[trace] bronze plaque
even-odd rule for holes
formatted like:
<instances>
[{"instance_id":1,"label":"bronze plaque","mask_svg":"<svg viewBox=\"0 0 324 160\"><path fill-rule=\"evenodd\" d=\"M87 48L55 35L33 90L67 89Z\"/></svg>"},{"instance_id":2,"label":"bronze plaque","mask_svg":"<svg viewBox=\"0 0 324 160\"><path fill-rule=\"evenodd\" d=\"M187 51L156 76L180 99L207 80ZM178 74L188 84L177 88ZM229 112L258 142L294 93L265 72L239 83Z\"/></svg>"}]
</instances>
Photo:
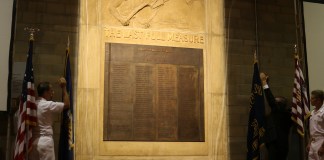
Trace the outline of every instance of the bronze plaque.
<instances>
[{"instance_id":1,"label":"bronze plaque","mask_svg":"<svg viewBox=\"0 0 324 160\"><path fill-rule=\"evenodd\" d=\"M199 142L204 141L204 103L203 89L204 85L203 72L203 49L181 48L142 45L109 43L105 43L106 57L105 62L104 129L104 140L113 141L162 141Z\"/></svg>"}]
</instances>

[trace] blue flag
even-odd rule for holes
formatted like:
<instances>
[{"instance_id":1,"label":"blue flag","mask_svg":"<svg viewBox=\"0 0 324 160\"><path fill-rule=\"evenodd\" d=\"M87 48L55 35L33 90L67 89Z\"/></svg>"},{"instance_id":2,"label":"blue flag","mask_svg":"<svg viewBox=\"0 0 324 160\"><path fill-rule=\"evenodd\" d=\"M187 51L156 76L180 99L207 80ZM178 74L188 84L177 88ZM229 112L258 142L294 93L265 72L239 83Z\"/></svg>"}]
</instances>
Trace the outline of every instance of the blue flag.
<instances>
[{"instance_id":1,"label":"blue flag","mask_svg":"<svg viewBox=\"0 0 324 160\"><path fill-rule=\"evenodd\" d=\"M59 160L73 160L74 152L74 130L73 121L74 123L73 116L73 104L72 83L71 72L70 63L69 48L67 48L66 52L65 73L65 78L67 83L66 86L67 91L69 95L70 101L70 108L63 111L63 113L61 123L60 139L59 144Z\"/></svg>"},{"instance_id":2,"label":"blue flag","mask_svg":"<svg viewBox=\"0 0 324 160\"><path fill-rule=\"evenodd\" d=\"M260 158L260 147L265 144L264 143L264 135L265 131L264 126L264 120L265 112L264 97L263 90L259 73L258 64L256 61L254 64L254 70L252 82L252 87L251 91L250 104L249 119L248 123L247 144L247 160L259 160Z\"/></svg>"}]
</instances>

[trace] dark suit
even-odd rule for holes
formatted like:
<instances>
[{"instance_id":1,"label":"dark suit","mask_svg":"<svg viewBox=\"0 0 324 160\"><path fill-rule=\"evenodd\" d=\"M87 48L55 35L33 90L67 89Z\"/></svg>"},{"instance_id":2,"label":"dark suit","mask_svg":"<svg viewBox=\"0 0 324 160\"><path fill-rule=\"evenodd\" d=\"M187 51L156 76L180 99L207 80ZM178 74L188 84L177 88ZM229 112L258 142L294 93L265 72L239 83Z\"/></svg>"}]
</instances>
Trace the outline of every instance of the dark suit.
<instances>
[{"instance_id":1,"label":"dark suit","mask_svg":"<svg viewBox=\"0 0 324 160\"><path fill-rule=\"evenodd\" d=\"M288 147L289 141L289 134L290 128L292 124L290 111L286 109L286 106L282 106L282 104L277 103L270 89L268 88L263 90L265 91L264 92L268 103L271 108L271 112L269 116L266 117L266 125L265 138L266 146L268 150L268 160L286 160L289 146Z\"/></svg>"}]
</instances>

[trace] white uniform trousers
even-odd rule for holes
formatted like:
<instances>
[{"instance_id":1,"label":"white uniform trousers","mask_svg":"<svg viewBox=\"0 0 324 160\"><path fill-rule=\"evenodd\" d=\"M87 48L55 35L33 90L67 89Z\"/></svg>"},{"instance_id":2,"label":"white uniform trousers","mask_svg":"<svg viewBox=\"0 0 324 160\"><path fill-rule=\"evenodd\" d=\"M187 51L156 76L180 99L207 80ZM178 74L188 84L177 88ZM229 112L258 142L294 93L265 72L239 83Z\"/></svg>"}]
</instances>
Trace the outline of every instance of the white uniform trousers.
<instances>
[{"instance_id":1,"label":"white uniform trousers","mask_svg":"<svg viewBox=\"0 0 324 160\"><path fill-rule=\"evenodd\" d=\"M33 142L32 149L30 153L29 154L29 160L55 160L54 143L53 139L51 135L40 135L40 136L36 138Z\"/></svg>"}]
</instances>

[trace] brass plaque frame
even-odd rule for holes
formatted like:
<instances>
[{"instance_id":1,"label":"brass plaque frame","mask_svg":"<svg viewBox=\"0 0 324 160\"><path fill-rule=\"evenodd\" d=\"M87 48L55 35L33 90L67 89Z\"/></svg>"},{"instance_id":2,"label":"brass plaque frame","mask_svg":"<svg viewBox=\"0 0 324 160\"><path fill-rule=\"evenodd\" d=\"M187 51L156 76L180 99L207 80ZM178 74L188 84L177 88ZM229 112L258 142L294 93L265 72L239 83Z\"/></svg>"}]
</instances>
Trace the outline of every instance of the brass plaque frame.
<instances>
[{"instance_id":1,"label":"brass plaque frame","mask_svg":"<svg viewBox=\"0 0 324 160\"><path fill-rule=\"evenodd\" d=\"M143 45L112 43L105 43L105 58L104 103L104 112L103 135L104 141L147 141L162 142L166 141L175 142L205 142L204 119L204 89L203 50L190 48L168 47Z\"/></svg>"}]
</instances>

